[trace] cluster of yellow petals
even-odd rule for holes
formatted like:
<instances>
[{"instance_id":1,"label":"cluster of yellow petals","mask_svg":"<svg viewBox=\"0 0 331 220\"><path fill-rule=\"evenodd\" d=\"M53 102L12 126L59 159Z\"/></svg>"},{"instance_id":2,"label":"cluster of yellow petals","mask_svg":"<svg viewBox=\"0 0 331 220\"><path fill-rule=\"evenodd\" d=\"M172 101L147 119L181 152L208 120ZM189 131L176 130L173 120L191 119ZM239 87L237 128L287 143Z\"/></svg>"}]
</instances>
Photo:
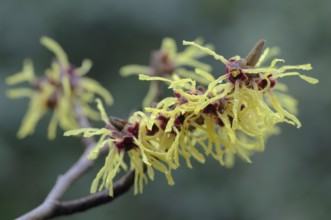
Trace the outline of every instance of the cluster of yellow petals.
<instances>
[{"instance_id":1,"label":"cluster of yellow petals","mask_svg":"<svg viewBox=\"0 0 331 220\"><path fill-rule=\"evenodd\" d=\"M29 59L25 60L23 64L23 70L6 79L6 83L10 85L14 85L26 82L30 84L30 87L16 88L8 90L7 95L11 98L19 98L26 97L30 99L29 107L17 134L19 138L23 138L28 135L33 134L37 123L49 110L53 110L53 114L48 129L48 139L54 139L56 135L56 130L58 125L65 130L78 128L75 111L74 110L74 104L79 104L89 119L99 120L99 113L90 107L90 103L94 101L97 96L102 97L108 105L112 104L113 100L109 92L96 81L90 78L83 76L92 68L92 62L87 59L83 61L81 67L75 68L70 64L67 55L58 43L48 37L42 37L41 42L45 47L55 54L56 58L52 63L51 67L45 71L44 77L36 77L33 62Z\"/></svg>"},{"instance_id":2,"label":"cluster of yellow petals","mask_svg":"<svg viewBox=\"0 0 331 220\"><path fill-rule=\"evenodd\" d=\"M135 75L144 74L150 76L159 76L171 79L176 78L189 78L193 79L199 83L204 85L208 85L208 79L206 79L200 75L194 73L194 69L197 68L207 71L211 71L211 66L202 62L197 60L207 55L204 52L193 46L186 47L183 51L179 52L176 43L174 39L170 38L164 38L161 44L161 48L151 54L150 64L149 66L137 65L129 65L125 66L120 69L120 74L123 76ZM150 83L149 89L142 103L142 107L147 107L152 104L153 100L157 93L159 88L158 84L155 81ZM205 47L210 49L214 47L208 43ZM195 41L202 44L203 40L199 38Z\"/></svg>"},{"instance_id":3,"label":"cluster of yellow petals","mask_svg":"<svg viewBox=\"0 0 331 220\"><path fill-rule=\"evenodd\" d=\"M209 155L219 161L221 165L229 167L233 166L236 154L247 162L251 162L250 156L255 152L264 150L265 142L269 136L278 132L277 124L284 122L300 127L301 123L297 118L296 100L286 94L288 88L277 80L283 77L290 76L298 76L308 82L314 84L319 80L300 74L297 70L311 70L310 64L292 66L286 65L277 68L277 64L284 61L280 59L274 59L269 66L262 66L275 50L267 48L261 55L254 66L245 66L232 72L230 71L216 78L208 72L208 66L194 60L207 54L224 63L226 67L231 67L232 63L241 62L242 58L236 56L228 60L211 50L210 46L203 46L196 42L183 42L190 47L182 53L178 53L173 39L166 38L162 44L161 51L168 53L175 68L171 74L154 74L153 65L147 67L132 65L127 66L121 69L122 75L139 74L139 79L154 82L165 82L174 93L174 97L167 97L161 100L153 107L147 107L142 111L135 112L128 120L128 124L132 126L136 125L137 134L128 133L128 129L123 129L118 137L118 130L107 128L86 128L66 132L65 136L82 134L86 137L101 135L97 145L90 154L89 159L95 159L99 154L101 148L108 147L109 152L104 165L97 175L91 187L91 192L107 188L111 197L113 195L112 186L116 174L122 170L126 170L128 166L124 157L128 155L130 169L135 171L135 193L142 192L144 183L149 179L154 180L154 169L164 173L170 185L174 184L171 174L172 170L178 169L183 158L188 167L192 168L191 158L203 164ZM124 136L129 134L132 141L133 148L123 149L116 145L123 142ZM187 65L195 68L194 72L187 76L182 75L179 70L182 65ZM98 106L104 122L109 126L110 122L100 101L98 100ZM155 91L146 96L150 97L155 96ZM206 86L201 88L201 84Z\"/></svg>"},{"instance_id":4,"label":"cluster of yellow petals","mask_svg":"<svg viewBox=\"0 0 331 220\"><path fill-rule=\"evenodd\" d=\"M131 150L121 149L115 144L122 142L125 131L119 131L115 129L103 128L85 128L77 129L65 132L64 136L81 135L84 137L100 136L97 145L93 148L87 158L94 160L98 157L102 148L107 148L108 152L106 157L104 166L99 171L91 186L91 193L102 190L104 188L109 189L109 195L113 197L113 180L118 172L129 169L135 171L134 184L134 193L136 194L143 191L143 186L149 179L153 180L154 178L155 169L165 174L169 184L173 184L174 182L171 175L171 169L164 163L166 155L161 152L165 149L160 149L158 144L155 143L155 138L151 138L146 134L148 133L147 128L142 119L146 119L146 115L141 112L137 112L128 120L131 125L140 122L137 128L139 132L137 136L132 135L132 145L136 147ZM97 105L103 120L106 125L110 126L108 118L100 99L97 99ZM129 162L125 163L124 156L129 157Z\"/></svg>"},{"instance_id":5,"label":"cluster of yellow petals","mask_svg":"<svg viewBox=\"0 0 331 220\"><path fill-rule=\"evenodd\" d=\"M272 87L271 80L266 80L266 85L262 89L255 79L264 80L271 76L273 81L286 76L298 76L308 82L314 84L319 80L301 74L296 70L311 70L310 64L292 66L288 65L277 68L276 64L285 60L275 59L266 67L261 67L271 52L267 47L254 68L241 69L240 71L248 75L256 75L249 79L230 81L228 73L215 79L211 74L200 69L195 70L197 74L210 81L205 91L199 91L195 81L191 79L169 79L161 77L152 77L145 75L138 76L142 80L155 80L166 81L170 84L169 88L181 98L175 97L167 98L161 101L153 108L148 107L144 109L149 116L148 130L155 123L160 115L169 119L164 131L176 135L176 142L166 150L168 159L178 165L178 157L183 156L190 168L189 158L192 157L204 163L204 156L211 155L223 165L230 167L234 164L234 155L238 155L246 161L250 163L250 155L256 151L263 151L266 138L278 132L277 123L285 122L300 127L301 123L295 115L297 111L295 99L286 94L287 89L285 85L278 82ZM230 62L222 56L217 54L213 51L196 43L184 41L184 44L194 46L209 54L226 65ZM174 122L182 114L185 118L179 130ZM216 106L212 114L204 112L208 106ZM240 61L241 57L237 56L229 60ZM200 151L195 148L198 144Z\"/></svg>"}]
</instances>

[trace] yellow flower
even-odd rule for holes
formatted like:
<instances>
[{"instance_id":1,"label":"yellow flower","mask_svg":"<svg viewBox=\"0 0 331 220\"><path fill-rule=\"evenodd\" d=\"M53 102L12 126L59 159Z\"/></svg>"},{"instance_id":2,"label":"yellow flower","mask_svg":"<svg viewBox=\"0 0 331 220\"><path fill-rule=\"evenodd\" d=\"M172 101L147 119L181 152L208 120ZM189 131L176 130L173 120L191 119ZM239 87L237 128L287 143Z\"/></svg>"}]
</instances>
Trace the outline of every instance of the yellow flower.
<instances>
[{"instance_id":1,"label":"yellow flower","mask_svg":"<svg viewBox=\"0 0 331 220\"><path fill-rule=\"evenodd\" d=\"M128 65L121 68L120 72L122 76L126 76L134 74L145 74L151 76L158 76L172 79L177 77L186 78L191 78L203 84L207 84L208 80L191 70L185 69L183 67L199 68L208 71L212 70L210 66L197 60L206 55L198 49L194 47L187 47L184 51L180 52L177 51L177 47L175 41L171 38L165 38L162 42L160 50L154 51L151 55L150 62L150 66L132 65ZM153 98L158 96L159 90L159 86L157 82L154 81L150 83L149 91L143 101L143 107L148 107L154 102ZM200 39L198 39L197 42L202 43L204 42ZM212 48L210 44L205 47Z\"/></svg>"},{"instance_id":2,"label":"yellow flower","mask_svg":"<svg viewBox=\"0 0 331 220\"><path fill-rule=\"evenodd\" d=\"M246 161L251 162L249 158L253 152L264 150L265 139L278 132L277 124L283 122L289 123L301 127L300 123L296 116L296 101L285 93L286 87L278 82L279 78L296 75L310 83L318 83L316 79L304 75L292 70L311 70L310 64L291 66L276 67L277 63L284 60L274 59L268 67L260 67L269 55L270 49L266 49L262 54L264 41L260 41L253 49L246 59L236 56L228 60L208 48L199 45L193 42L184 42L184 44L194 46L211 55L226 65L225 74L216 79L210 74L200 69L195 69L197 73L210 81L206 88L197 86L195 81L191 79L184 79L177 77L170 79L160 76L150 76L142 74L138 77L142 80L151 80L164 81L171 85L168 87L174 91L174 97L169 97L162 100L153 108L144 108L148 114L148 129L153 130L152 124L160 124L160 118L163 118L163 125L161 135L173 135L171 146L166 144L167 158L174 168L179 167L178 157L182 156L186 161L188 166L192 167L188 158L192 157L203 163L204 155L194 147L199 144L205 155L211 155L223 165L231 167L234 161L234 154L238 155ZM181 118L180 123L175 121Z\"/></svg>"},{"instance_id":3,"label":"yellow flower","mask_svg":"<svg viewBox=\"0 0 331 220\"><path fill-rule=\"evenodd\" d=\"M102 104L98 98L97 100L98 108L101 114L101 118L106 125L105 128L84 128L68 131L63 135L68 136L83 134L83 137L88 137L100 135L98 143L91 151L88 157L89 159L93 160L97 158L101 149L107 147L109 152L105 160L105 163L98 173L91 186L91 193L102 190L104 188L108 189L110 196L113 196L113 180L117 174L122 170L127 170L128 165L124 159L125 155L129 157L129 164L130 170L135 170L134 185L134 194L142 193L144 183L147 183L148 178L152 180L154 179L154 169L164 173L165 174L169 184L173 185L173 180L171 175L171 171L163 161L165 161L165 155L160 149L159 144L154 142L155 137L150 140L145 122L146 116L141 112L136 112L128 121L123 121L121 126L115 126L110 122Z\"/></svg>"},{"instance_id":4,"label":"yellow flower","mask_svg":"<svg viewBox=\"0 0 331 220\"><path fill-rule=\"evenodd\" d=\"M259 56L254 58L254 62L252 63L251 53L244 59L237 56L227 60L222 56L209 49L192 42L188 42L184 41L184 44L194 46L215 57L215 59L219 60L226 65L226 70L227 84L234 86L233 99L234 128L237 128L239 110L242 105L245 106L251 104L258 105L255 107L262 107L266 102L270 109L275 109L275 113L277 113L280 118L279 120L295 125L300 128L301 124L294 114L290 113L286 109L291 110L295 112L296 101L288 95L283 94L282 97L286 98L287 102L283 102L283 107L274 92L274 90L278 92L286 91L283 84L279 83L277 79L288 76L298 76L302 79L312 84L316 84L318 81L317 79L300 74L297 70L311 70L312 68L310 64L298 65L288 65L280 67L276 67L277 63L286 61L279 59L275 59L266 67L260 67L265 61L268 56L269 58L270 49L268 48ZM247 103L240 100L245 94L251 96ZM261 49L266 41L260 41L253 50L257 48ZM267 102L263 101L267 98Z\"/></svg>"},{"instance_id":5,"label":"yellow flower","mask_svg":"<svg viewBox=\"0 0 331 220\"><path fill-rule=\"evenodd\" d=\"M35 77L33 64L31 60L25 60L23 64L23 70L15 75L11 76L6 79L7 84L12 85L28 82L32 88L16 88L8 90L8 96L12 98L17 98L26 97L30 98L29 107L18 132L18 137L23 138L28 135L33 134L37 123L44 115L49 110L53 110L53 114L48 129L48 135L49 139L54 139L56 135L56 129L58 125L65 130L73 129L78 127L74 110L74 104L78 104L82 106L84 113L91 119L98 119L98 113L92 109L89 105L95 98L95 96L99 96L103 98L107 104L112 104L112 98L109 92L97 82L84 76L90 69L92 65L91 60L84 60L81 67L76 68L70 64L66 54L58 43L47 37L42 37L41 42L45 47L55 54L56 58L52 63L51 67L45 71L44 77Z\"/></svg>"}]
</instances>

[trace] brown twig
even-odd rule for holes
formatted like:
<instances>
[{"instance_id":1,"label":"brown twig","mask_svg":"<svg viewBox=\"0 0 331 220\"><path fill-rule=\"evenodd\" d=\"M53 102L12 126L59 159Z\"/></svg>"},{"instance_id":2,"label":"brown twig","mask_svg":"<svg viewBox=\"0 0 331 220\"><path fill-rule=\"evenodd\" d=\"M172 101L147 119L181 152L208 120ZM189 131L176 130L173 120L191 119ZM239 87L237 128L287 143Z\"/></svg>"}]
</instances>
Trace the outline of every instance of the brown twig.
<instances>
[{"instance_id":1,"label":"brown twig","mask_svg":"<svg viewBox=\"0 0 331 220\"><path fill-rule=\"evenodd\" d=\"M103 191L83 198L70 201L62 202L60 200L68 189L85 173L94 165L94 160L88 160L87 157L90 152L96 144L95 140L92 138L82 138L83 143L86 147L84 152L75 164L74 163L67 172L59 176L55 184L42 204L41 204L36 208L18 218L19 220L32 219L47 219L62 215L66 215L82 211L113 200L127 191L133 184L134 172L130 171L118 181L114 183L114 196L110 198L107 191ZM75 105L75 110L80 127L91 127L81 108L79 105Z\"/></svg>"},{"instance_id":2,"label":"brown twig","mask_svg":"<svg viewBox=\"0 0 331 220\"><path fill-rule=\"evenodd\" d=\"M88 154L92 147L88 147L76 163L63 175L59 176L55 184L43 203L36 208L24 215L17 219L45 219L50 213L54 212L56 205L70 186L71 187L74 183L74 182L92 167L94 163L94 161L86 159Z\"/></svg>"},{"instance_id":3,"label":"brown twig","mask_svg":"<svg viewBox=\"0 0 331 220\"><path fill-rule=\"evenodd\" d=\"M124 175L121 179L115 182L113 187L114 195L113 197L109 197L108 190L104 190L100 192L81 198L68 201L58 202L54 202L52 205L52 209L39 218L32 218L35 219L48 219L60 216L74 214L72 213L82 212L91 208L107 203L112 202L112 201L128 191L134 183L134 171L130 171Z\"/></svg>"},{"instance_id":4,"label":"brown twig","mask_svg":"<svg viewBox=\"0 0 331 220\"><path fill-rule=\"evenodd\" d=\"M130 171L125 174L122 178L114 183L113 189L114 195L113 197L109 197L109 193L106 189L102 191L88 196L73 200L61 202L57 204L55 209L51 216L47 217L49 218L57 216L68 215L75 213L84 211L97 206L107 203L112 202L112 201L128 191L134 183L134 171Z\"/></svg>"}]
</instances>

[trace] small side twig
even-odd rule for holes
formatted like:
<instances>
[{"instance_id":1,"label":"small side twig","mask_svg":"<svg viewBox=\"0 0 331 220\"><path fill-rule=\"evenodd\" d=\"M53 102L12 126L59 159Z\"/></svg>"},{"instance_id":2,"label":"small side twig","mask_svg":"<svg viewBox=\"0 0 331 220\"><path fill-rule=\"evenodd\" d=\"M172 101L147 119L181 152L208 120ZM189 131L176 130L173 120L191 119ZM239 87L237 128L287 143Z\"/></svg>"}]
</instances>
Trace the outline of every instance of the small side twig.
<instances>
[{"instance_id":1,"label":"small side twig","mask_svg":"<svg viewBox=\"0 0 331 220\"><path fill-rule=\"evenodd\" d=\"M77 103L75 103L74 106L74 108L78 124L80 128L86 128L91 127L91 126L83 111L82 107ZM90 137L88 138L81 138L82 142L86 148L92 148L94 147L96 143L94 139L95 138Z\"/></svg>"},{"instance_id":2,"label":"small side twig","mask_svg":"<svg viewBox=\"0 0 331 220\"><path fill-rule=\"evenodd\" d=\"M120 179L114 183L113 189L114 195L113 197L109 197L109 193L106 189L97 193L88 196L73 200L60 202L56 204L54 209L52 213L48 216L46 216L46 219L58 216L69 215L75 213L84 211L97 206L111 202L128 191L134 183L134 171L129 171Z\"/></svg>"}]
</instances>

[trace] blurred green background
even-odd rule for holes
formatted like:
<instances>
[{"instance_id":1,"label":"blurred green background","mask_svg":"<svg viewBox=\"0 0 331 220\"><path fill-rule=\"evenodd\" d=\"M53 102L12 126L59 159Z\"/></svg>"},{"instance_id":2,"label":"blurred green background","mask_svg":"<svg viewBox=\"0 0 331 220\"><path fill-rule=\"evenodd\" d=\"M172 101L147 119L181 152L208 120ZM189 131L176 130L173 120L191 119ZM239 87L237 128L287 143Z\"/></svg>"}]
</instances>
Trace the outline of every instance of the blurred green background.
<instances>
[{"instance_id":1,"label":"blurred green background","mask_svg":"<svg viewBox=\"0 0 331 220\"><path fill-rule=\"evenodd\" d=\"M148 64L150 51L159 48L162 37L171 36L179 42L202 36L216 47L217 52L229 57L238 54L245 55L260 38L266 39L269 46L279 46L282 50L281 56L290 64L312 63L314 70L308 73L320 79L320 84L313 86L297 78L287 79L291 94L299 100L300 119L304 126L299 129L283 124L281 135L271 138L264 153L256 154L251 165L238 160L232 169L226 169L210 158L204 166L195 162L193 171L183 167L174 173L176 184L170 188L162 176L149 184L142 195L134 196L132 191L112 203L78 214L58 219L111 219L115 220L132 219L173 219L228 219L232 220L247 219L281 219L286 220L331 219L331 148L330 144L331 120L331 77L329 64L331 59L331 0L294 0L290 1L256 0L249 1L241 0L139 0L94 0L48 1L0 0L0 191L0 219L13 219L40 204L55 181L57 176L67 170L83 151L78 139L61 137L62 130L55 141L48 142L45 131L49 118L43 119L34 135L23 140L16 139L16 133L27 106L27 100L8 100L5 96L4 78L20 70L24 58L32 57L39 75L49 65L52 55L38 43L42 35L53 37L63 46L74 64L79 65L83 58L91 58L95 63L89 76L99 80L115 96L115 106L107 109L109 114L125 117L138 108L147 88L147 83L137 81L136 77L120 78L117 71L125 64ZM69 199L88 194L90 184L101 163L96 168L77 183L65 198ZM205 60L214 65L214 75L225 69L210 57Z\"/></svg>"}]
</instances>

